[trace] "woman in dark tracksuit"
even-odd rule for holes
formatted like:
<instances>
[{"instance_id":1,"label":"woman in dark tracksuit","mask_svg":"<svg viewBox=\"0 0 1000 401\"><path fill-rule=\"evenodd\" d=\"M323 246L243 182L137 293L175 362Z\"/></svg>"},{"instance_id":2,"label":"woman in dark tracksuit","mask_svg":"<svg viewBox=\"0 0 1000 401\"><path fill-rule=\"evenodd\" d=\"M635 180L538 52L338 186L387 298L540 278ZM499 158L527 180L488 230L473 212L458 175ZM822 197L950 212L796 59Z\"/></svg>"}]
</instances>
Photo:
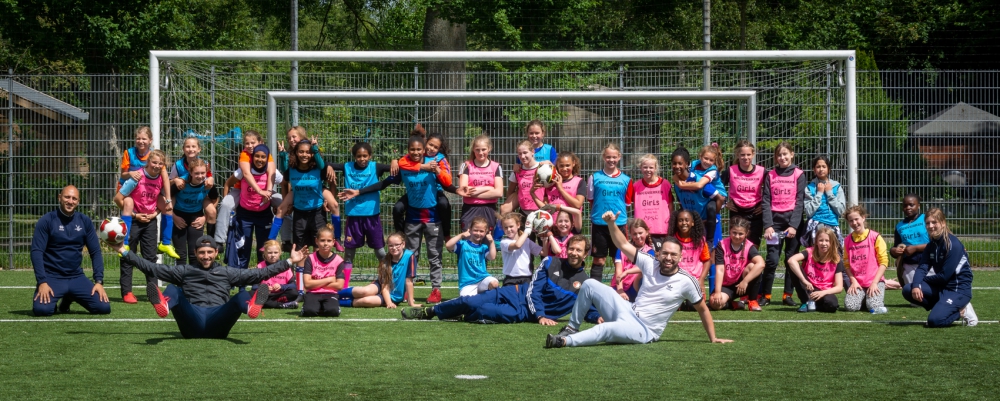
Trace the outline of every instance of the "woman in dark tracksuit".
<instances>
[{"instance_id":1,"label":"woman in dark tracksuit","mask_svg":"<svg viewBox=\"0 0 1000 401\"><path fill-rule=\"evenodd\" d=\"M948 230L944 214L939 208L932 208L925 213L925 224L931 240L926 246L914 275L913 282L905 285L903 289L903 296L907 301L921 306L930 311L926 326L933 328L949 326L961 317L965 325L974 326L979 322L971 304L973 275L964 245Z\"/></svg>"}]
</instances>

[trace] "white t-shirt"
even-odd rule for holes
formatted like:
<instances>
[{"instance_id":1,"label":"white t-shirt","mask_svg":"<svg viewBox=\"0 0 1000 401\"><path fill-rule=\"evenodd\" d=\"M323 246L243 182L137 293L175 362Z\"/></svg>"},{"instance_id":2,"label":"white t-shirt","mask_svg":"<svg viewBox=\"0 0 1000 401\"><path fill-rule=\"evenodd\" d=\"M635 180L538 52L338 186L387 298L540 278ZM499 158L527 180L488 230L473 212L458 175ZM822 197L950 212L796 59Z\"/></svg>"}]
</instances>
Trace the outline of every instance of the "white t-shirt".
<instances>
[{"instance_id":1,"label":"white t-shirt","mask_svg":"<svg viewBox=\"0 0 1000 401\"><path fill-rule=\"evenodd\" d=\"M503 274L506 276L532 276L530 261L532 255L539 255L543 248L528 238L521 247L513 251L509 251L509 246L517 240L504 237L501 241L500 245L503 261Z\"/></svg>"},{"instance_id":2,"label":"white t-shirt","mask_svg":"<svg viewBox=\"0 0 1000 401\"><path fill-rule=\"evenodd\" d=\"M640 268L643 278L633 308L636 315L654 335L654 341L660 337L667 323L675 312L685 300L693 304L701 301L704 295L696 277L682 269L670 276L665 276L659 272L659 262L647 253L638 253L636 257L635 266Z\"/></svg>"}]
</instances>

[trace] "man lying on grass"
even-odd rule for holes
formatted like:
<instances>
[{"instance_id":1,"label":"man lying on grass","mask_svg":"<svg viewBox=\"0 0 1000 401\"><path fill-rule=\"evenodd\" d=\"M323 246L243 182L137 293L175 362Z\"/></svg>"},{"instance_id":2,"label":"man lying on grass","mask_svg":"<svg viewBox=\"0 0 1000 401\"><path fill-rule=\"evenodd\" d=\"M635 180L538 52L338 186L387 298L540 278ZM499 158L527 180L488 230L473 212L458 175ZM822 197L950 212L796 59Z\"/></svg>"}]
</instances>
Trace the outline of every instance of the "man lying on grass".
<instances>
[{"instance_id":1,"label":"man lying on grass","mask_svg":"<svg viewBox=\"0 0 1000 401\"><path fill-rule=\"evenodd\" d=\"M733 340L716 338L712 317L705 303L701 285L696 278L677 266L681 256L681 245L676 239L668 237L657 252L656 260L646 253L637 251L615 224L618 215L608 211L602 217L608 227L613 241L624 256L634 261L635 267L624 273L642 273L642 282L633 305L624 300L615 290L596 280L586 280L580 290L568 325L555 335L547 335L545 348L557 348L567 346L584 346L597 344L601 342L631 344L649 343L658 340L671 316L685 300L694 306L712 343L727 343ZM580 332L581 318L595 306L601 317L598 326Z\"/></svg>"},{"instance_id":2,"label":"man lying on grass","mask_svg":"<svg viewBox=\"0 0 1000 401\"><path fill-rule=\"evenodd\" d=\"M431 319L435 316L442 320L461 318L466 322L485 323L510 323L535 322L547 326L556 326L555 320L569 314L573 308L577 297L577 293L589 276L584 270L585 259L590 250L590 242L585 236L575 235L567 241L567 259L546 258L535 272L530 283L505 286L487 291L473 296L462 296L439 304L433 307L407 308L400 311L404 319ZM598 318L597 311L591 308L585 319L593 324Z\"/></svg>"},{"instance_id":3,"label":"man lying on grass","mask_svg":"<svg viewBox=\"0 0 1000 401\"><path fill-rule=\"evenodd\" d=\"M148 262L119 244L118 249L122 266L131 266L171 284L161 293L155 280L147 284L147 295L160 318L165 317L172 311L183 338L226 338L242 313L246 313L250 318L256 318L269 295L268 286L259 286L252 296L242 291L230 299L230 289L259 283L263 280L279 274L305 259L304 252L293 247L289 259L258 269L241 269L229 267L216 263L217 249L215 241L210 236L201 236L196 243L196 254L200 266L186 265L169 266Z\"/></svg>"}]
</instances>

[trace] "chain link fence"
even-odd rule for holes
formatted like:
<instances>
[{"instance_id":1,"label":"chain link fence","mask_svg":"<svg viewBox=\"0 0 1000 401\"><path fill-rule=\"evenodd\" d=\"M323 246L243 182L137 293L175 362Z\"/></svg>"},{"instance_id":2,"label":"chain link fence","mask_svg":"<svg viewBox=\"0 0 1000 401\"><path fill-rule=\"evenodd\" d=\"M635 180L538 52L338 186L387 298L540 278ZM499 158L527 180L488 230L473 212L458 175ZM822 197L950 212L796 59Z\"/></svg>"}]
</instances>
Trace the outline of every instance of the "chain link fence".
<instances>
[{"instance_id":1,"label":"chain link fence","mask_svg":"<svg viewBox=\"0 0 1000 401\"><path fill-rule=\"evenodd\" d=\"M900 197L911 192L921 195L925 207L941 207L949 214L949 227L964 240L975 266L995 266L1000 249L999 168L986 161L998 154L1000 110L996 97L999 71L862 71L858 73L860 198L870 211L870 226L888 237L901 216ZM74 184L81 189L80 210L96 220L119 213L112 203L122 152L133 144L133 130L149 122L147 75L80 75L76 76L0 75L0 248L8 254L0 258L0 268L30 268L30 244L35 220L56 206L56 194L63 185ZM405 137L416 122L447 135L451 149L449 159L454 169L467 157L468 141L482 132L491 136L495 149L492 155L508 172L514 161L514 143L524 137L523 125L536 117L548 122L547 142L580 155L584 177L599 167L599 152L607 142L616 142L625 150L622 169L635 176L634 161L644 153L654 153L668 167L666 156L680 144L695 152L702 144L702 106L701 102L471 103L456 105L406 103L338 105L305 103L281 105L279 128L297 122L319 137L327 161L337 163L350 161L349 148L358 139L373 143L377 160L385 162L402 154ZM758 90L758 164L773 165L770 148L779 140L796 141L798 163L806 170L815 154L830 154L834 163L832 177L846 184L846 145L842 87L837 69L827 65L807 69L740 69L741 65L717 65L712 89L749 89ZM191 75L192 66L179 66L160 83L164 113L161 146L172 159L180 154L180 143L185 136L198 135L205 138L202 155L221 177L235 169L242 131L253 129L263 132L266 90L288 90L288 73L232 73L205 66ZM507 72L468 71L461 78L462 90L547 90L571 88L582 90L701 89L699 67L634 66L603 71ZM299 90L425 90L453 86L454 75L421 72L417 67L411 72L300 73ZM712 102L712 140L721 144L728 163L735 140L745 138L746 110L740 102ZM403 190L393 189L383 194L382 215L389 230L389 211ZM370 273L375 261L360 258L355 271ZM456 221L461 200L452 196ZM105 259L108 268L117 267L117 258ZM445 258L445 267L454 269L453 257Z\"/></svg>"}]
</instances>

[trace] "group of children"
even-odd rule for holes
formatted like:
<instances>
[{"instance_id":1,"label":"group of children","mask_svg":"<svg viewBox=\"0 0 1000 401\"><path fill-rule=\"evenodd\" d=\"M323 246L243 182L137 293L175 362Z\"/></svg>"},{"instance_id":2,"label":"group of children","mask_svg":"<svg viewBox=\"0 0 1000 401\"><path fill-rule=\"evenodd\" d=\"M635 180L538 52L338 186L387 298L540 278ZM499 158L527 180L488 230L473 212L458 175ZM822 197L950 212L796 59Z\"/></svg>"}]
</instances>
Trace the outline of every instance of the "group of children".
<instances>
[{"instance_id":1,"label":"group of children","mask_svg":"<svg viewBox=\"0 0 1000 401\"><path fill-rule=\"evenodd\" d=\"M297 270L265 280L271 295L265 307L302 308L302 316L339 316L341 307L394 307L403 301L414 307L413 286L421 246L426 246L432 287L427 303L441 302L442 254L445 249L456 254L460 296L474 295L502 286L529 283L537 257L565 258L568 240L583 231L584 203L588 203L593 245L590 276L601 281L609 256L612 260L611 285L624 300L633 301L642 282L641 272L617 250L602 215L609 211L617 214L616 224L639 250L653 254L669 236L682 243L681 267L710 287L710 307L758 311L772 302L772 288L780 258L787 268L781 302L805 312L838 310L836 294L846 289L845 309L884 312L884 292L903 285L883 277L890 255L900 259L898 277L912 279L918 256L928 239L917 196L908 194L903 201L904 221L897 226L893 248L889 249L881 235L865 226L866 212L862 206L847 207L841 185L829 177L831 162L825 155L812 160L812 180L795 164L793 147L786 141L776 145L772 169L754 163L756 148L742 140L734 148L735 163L727 167L718 145L702 147L695 158L681 147L669 155L670 176L660 177L660 159L651 153L638 158L639 179L634 180L620 169L623 153L616 143L608 143L601 152L602 167L584 179L579 158L545 143L545 125L536 119L526 126L526 139L515 146L517 160L506 180L501 164L491 158L492 142L485 134L472 139L468 158L459 165L457 182L453 179L445 138L418 128L411 133L405 154L388 164L376 163L372 146L361 141L351 148L353 162L326 164L315 139L309 139L301 126L287 131L288 152L279 144L277 163L258 132L246 131L238 168L226 180L220 195L208 164L199 158L200 146L196 137L184 140L182 157L168 173L165 153L150 149L151 135L146 126L136 131L135 147L128 149L121 165L121 186L115 199L130 230L125 244L135 244L145 260L155 260L157 249L181 263L194 263L194 241L204 229L225 247L227 265L246 269L254 252L259 267L278 262L284 247L277 236L299 248L312 247L313 251ZM379 261L376 280L363 286L349 286L357 248L370 247ZM381 190L393 184L405 186L405 194L393 208L394 233L385 238L381 218ZM444 192L461 195L460 230L454 237L450 228L451 206ZM487 262L496 259L498 247L503 261L503 282L487 274ZM124 302L136 302L131 290L131 268L121 268ZM535 215L549 212L555 221L550 230L534 232ZM720 217L724 208L729 210L729 235L722 239ZM551 178L544 181L536 174L543 165L551 167ZM845 239L839 228L842 217L852 230ZM164 222L159 245L156 215ZM343 188L336 188L336 174L343 174ZM341 234L341 201L346 215Z\"/></svg>"}]
</instances>

